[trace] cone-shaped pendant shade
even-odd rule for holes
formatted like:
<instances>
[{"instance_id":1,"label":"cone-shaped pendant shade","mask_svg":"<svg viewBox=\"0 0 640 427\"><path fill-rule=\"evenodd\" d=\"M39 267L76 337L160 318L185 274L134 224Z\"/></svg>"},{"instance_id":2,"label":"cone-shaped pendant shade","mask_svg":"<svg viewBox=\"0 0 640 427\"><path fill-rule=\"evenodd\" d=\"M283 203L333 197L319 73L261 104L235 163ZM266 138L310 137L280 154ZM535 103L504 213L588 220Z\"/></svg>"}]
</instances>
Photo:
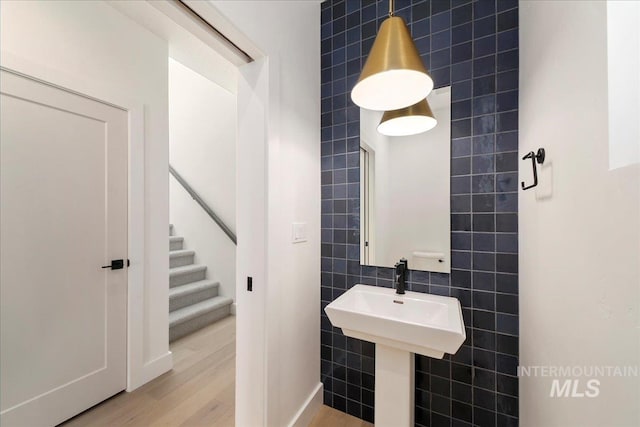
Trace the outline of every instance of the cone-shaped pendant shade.
<instances>
[{"instance_id":1,"label":"cone-shaped pendant shade","mask_svg":"<svg viewBox=\"0 0 640 427\"><path fill-rule=\"evenodd\" d=\"M359 79L352 91L351 96L354 103L362 108L381 111L398 109L410 106L425 98L433 88L433 82L425 67L405 22L401 17L391 16L382 23Z\"/></svg>"},{"instance_id":2,"label":"cone-shaped pendant shade","mask_svg":"<svg viewBox=\"0 0 640 427\"><path fill-rule=\"evenodd\" d=\"M417 134L428 131L438 124L426 99L418 103L406 108L385 112L377 129L379 133L389 136L405 136Z\"/></svg>"}]
</instances>

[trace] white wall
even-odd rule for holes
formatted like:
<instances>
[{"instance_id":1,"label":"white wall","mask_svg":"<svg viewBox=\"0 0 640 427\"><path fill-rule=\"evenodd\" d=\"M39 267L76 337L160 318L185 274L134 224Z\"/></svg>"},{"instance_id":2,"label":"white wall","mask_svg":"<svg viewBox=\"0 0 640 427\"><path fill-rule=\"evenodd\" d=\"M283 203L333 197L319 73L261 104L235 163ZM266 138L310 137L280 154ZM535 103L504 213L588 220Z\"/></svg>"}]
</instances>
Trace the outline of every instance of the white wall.
<instances>
[{"instance_id":1,"label":"white wall","mask_svg":"<svg viewBox=\"0 0 640 427\"><path fill-rule=\"evenodd\" d=\"M607 12L605 3L597 1L520 1L520 155L544 146L548 157L543 166L538 189L521 192L519 197L520 267L520 366L640 366L639 310L640 306L640 168L637 163L610 171L607 113ZM551 377L523 377L520 381L520 420L522 426L640 426L640 377L599 377L600 387L598 397L550 398ZM531 163L521 161L520 176L531 178ZM578 392L583 391L587 378L581 377Z\"/></svg>"},{"instance_id":2,"label":"white wall","mask_svg":"<svg viewBox=\"0 0 640 427\"><path fill-rule=\"evenodd\" d=\"M235 93L237 86L237 62L232 63L228 58L228 54L223 55L216 50L220 45L215 41L216 37L198 21L190 18L179 5L174 2L157 1L121 0L104 0L109 4L162 39L167 41L169 46L169 56L179 62L231 92Z\"/></svg>"},{"instance_id":3,"label":"white wall","mask_svg":"<svg viewBox=\"0 0 640 427\"><path fill-rule=\"evenodd\" d=\"M238 144L238 289L244 289L247 274L254 276L254 292L238 292L238 353L247 358L237 361L237 365L246 367L246 371L237 373L236 392L236 426L283 426L297 421L303 424L321 401L320 362L320 52L320 3L315 1L301 2L222 1L212 3L266 54L266 58L241 68L238 92L239 125ZM306 222L308 239L305 243L291 244L292 222ZM264 123L244 120L252 116L264 117ZM267 228L251 229L266 218ZM255 318L264 318L263 324L244 323ZM313 401L308 412L301 411L309 400ZM263 348L261 340L263 328L267 336Z\"/></svg>"},{"instance_id":4,"label":"white wall","mask_svg":"<svg viewBox=\"0 0 640 427\"><path fill-rule=\"evenodd\" d=\"M171 368L171 355L168 350L168 243L167 234L168 212L168 186L167 43L130 21L106 3L100 2L58 1L21 2L3 1L0 4L1 52L2 65L59 85L127 108L139 106L144 108L143 143L137 139L131 140L132 161L140 160L141 164L132 164L131 177L139 177L133 185L143 185L140 190L141 199L131 200L131 218L140 219L137 224L130 223L130 235L136 236L134 252L130 253L129 288L136 287L136 299L129 299L130 357L129 388L134 388Z\"/></svg>"},{"instance_id":5,"label":"white wall","mask_svg":"<svg viewBox=\"0 0 640 427\"><path fill-rule=\"evenodd\" d=\"M640 1L609 0L606 8L607 18L607 41L608 85L609 155L610 169L621 167L640 162Z\"/></svg>"},{"instance_id":6,"label":"white wall","mask_svg":"<svg viewBox=\"0 0 640 427\"><path fill-rule=\"evenodd\" d=\"M170 149L169 162L233 232L236 228L236 96L175 60L169 59L169 141ZM207 278L220 281L219 294L235 299L236 275L236 246L176 180L170 177L170 220L174 227L175 234L185 237L185 249L196 250L196 263L207 265Z\"/></svg>"}]
</instances>

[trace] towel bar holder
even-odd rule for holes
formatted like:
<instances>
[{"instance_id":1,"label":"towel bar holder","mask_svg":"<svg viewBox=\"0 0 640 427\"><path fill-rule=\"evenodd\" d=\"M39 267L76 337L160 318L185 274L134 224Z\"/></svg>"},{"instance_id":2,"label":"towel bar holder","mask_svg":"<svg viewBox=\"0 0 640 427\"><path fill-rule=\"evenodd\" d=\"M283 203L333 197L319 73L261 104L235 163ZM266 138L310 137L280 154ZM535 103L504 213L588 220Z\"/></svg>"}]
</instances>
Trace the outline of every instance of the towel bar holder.
<instances>
[{"instance_id":1,"label":"towel bar holder","mask_svg":"<svg viewBox=\"0 0 640 427\"><path fill-rule=\"evenodd\" d=\"M527 190L534 187L538 185L537 167L536 164L543 164L545 159L545 148L539 148L535 154L532 150L524 156L523 155L522 161L530 158L532 162L533 174L534 181L532 185L526 186L524 181L521 182L521 186L522 190Z\"/></svg>"}]
</instances>

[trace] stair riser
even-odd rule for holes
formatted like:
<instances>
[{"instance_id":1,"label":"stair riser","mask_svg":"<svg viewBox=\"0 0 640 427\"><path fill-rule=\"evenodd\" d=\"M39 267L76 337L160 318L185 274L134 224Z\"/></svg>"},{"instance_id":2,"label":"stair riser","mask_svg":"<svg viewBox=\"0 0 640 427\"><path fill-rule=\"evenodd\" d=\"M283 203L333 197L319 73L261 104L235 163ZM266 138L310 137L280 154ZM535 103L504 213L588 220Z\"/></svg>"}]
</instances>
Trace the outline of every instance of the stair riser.
<instances>
[{"instance_id":1,"label":"stair riser","mask_svg":"<svg viewBox=\"0 0 640 427\"><path fill-rule=\"evenodd\" d=\"M224 306L195 318L171 327L169 337L170 342L189 334L229 315L230 313L230 305Z\"/></svg>"},{"instance_id":2,"label":"stair riser","mask_svg":"<svg viewBox=\"0 0 640 427\"><path fill-rule=\"evenodd\" d=\"M178 275L170 277L170 288L201 280L205 280L206 270L191 272L190 273Z\"/></svg>"},{"instance_id":3,"label":"stair riser","mask_svg":"<svg viewBox=\"0 0 640 427\"><path fill-rule=\"evenodd\" d=\"M170 250L182 250L183 248L183 241L170 241Z\"/></svg>"},{"instance_id":4,"label":"stair riser","mask_svg":"<svg viewBox=\"0 0 640 427\"><path fill-rule=\"evenodd\" d=\"M202 291L196 292L186 295L170 299L170 304L169 308L170 312L183 308L214 297L218 296L218 287L213 287L208 289L203 289Z\"/></svg>"},{"instance_id":5,"label":"stair riser","mask_svg":"<svg viewBox=\"0 0 640 427\"><path fill-rule=\"evenodd\" d=\"M170 257L170 268L178 267L188 265L194 264L194 255L192 254L190 255L183 256L177 257Z\"/></svg>"}]
</instances>

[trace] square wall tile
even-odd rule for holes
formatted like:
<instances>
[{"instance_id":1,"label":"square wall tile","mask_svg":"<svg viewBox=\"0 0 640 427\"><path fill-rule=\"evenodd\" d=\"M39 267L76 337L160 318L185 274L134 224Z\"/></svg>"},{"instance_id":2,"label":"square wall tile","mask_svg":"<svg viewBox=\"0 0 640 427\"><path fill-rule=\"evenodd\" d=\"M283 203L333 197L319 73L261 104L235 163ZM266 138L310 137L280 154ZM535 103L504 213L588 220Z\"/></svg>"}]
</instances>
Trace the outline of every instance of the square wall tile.
<instances>
[{"instance_id":1,"label":"square wall tile","mask_svg":"<svg viewBox=\"0 0 640 427\"><path fill-rule=\"evenodd\" d=\"M518 424L518 379L516 375L518 360L518 193L519 189L518 116L518 35L519 15L518 0L395 0L396 14L406 20L419 52L437 87L452 85L451 118L451 274L409 271L407 286L409 290L456 297L460 301L467 332L467 340L457 353L441 359L416 356L415 422L417 426L509 426ZM374 420L375 364L375 345L345 337L338 328L333 328L322 309L350 287L358 283L387 287L393 286L393 272L391 268L360 266L359 195L359 108L351 102L350 94L373 43L380 25L387 16L388 0L327 0L321 4L321 231L321 378L325 385L324 403L369 422Z\"/></svg>"}]
</instances>

